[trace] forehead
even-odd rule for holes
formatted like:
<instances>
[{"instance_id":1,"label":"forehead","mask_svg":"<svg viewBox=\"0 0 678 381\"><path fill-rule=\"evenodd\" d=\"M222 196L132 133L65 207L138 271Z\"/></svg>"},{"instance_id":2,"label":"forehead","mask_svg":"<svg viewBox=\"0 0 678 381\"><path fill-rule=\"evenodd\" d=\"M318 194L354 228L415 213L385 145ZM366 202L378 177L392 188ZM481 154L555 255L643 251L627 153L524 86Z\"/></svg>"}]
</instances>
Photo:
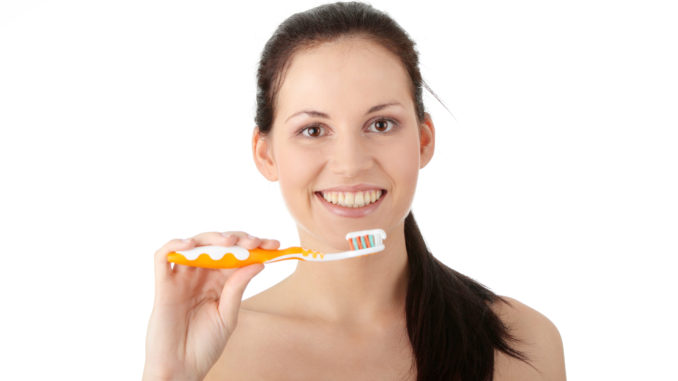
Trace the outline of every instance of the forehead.
<instances>
[{"instance_id":1,"label":"forehead","mask_svg":"<svg viewBox=\"0 0 678 381\"><path fill-rule=\"evenodd\" d=\"M406 106L412 105L409 76L399 58L379 44L359 37L351 37L324 43L298 52L292 58L277 96L276 119L284 118L288 115L305 108L311 108L334 115L331 111L353 111L363 113L373 105L393 101L400 102Z\"/></svg>"}]
</instances>

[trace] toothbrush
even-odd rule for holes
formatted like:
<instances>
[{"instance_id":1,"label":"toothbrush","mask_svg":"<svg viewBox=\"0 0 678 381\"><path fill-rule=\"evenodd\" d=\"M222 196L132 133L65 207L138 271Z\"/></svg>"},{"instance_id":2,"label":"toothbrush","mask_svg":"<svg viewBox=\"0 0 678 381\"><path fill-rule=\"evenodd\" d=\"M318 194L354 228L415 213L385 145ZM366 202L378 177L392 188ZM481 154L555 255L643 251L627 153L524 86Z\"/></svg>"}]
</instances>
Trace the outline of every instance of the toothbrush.
<instances>
[{"instance_id":1,"label":"toothbrush","mask_svg":"<svg viewBox=\"0 0 678 381\"><path fill-rule=\"evenodd\" d=\"M237 268L256 263L270 263L292 259L321 262L338 260L366 255L379 252L385 249L383 242L387 234L381 229L373 229L347 233L346 238L352 250L338 253L325 254L300 247L292 247L280 250L269 250L257 248L249 250L238 246L202 246L187 250L168 253L168 261L173 263L197 267L212 268Z\"/></svg>"}]
</instances>

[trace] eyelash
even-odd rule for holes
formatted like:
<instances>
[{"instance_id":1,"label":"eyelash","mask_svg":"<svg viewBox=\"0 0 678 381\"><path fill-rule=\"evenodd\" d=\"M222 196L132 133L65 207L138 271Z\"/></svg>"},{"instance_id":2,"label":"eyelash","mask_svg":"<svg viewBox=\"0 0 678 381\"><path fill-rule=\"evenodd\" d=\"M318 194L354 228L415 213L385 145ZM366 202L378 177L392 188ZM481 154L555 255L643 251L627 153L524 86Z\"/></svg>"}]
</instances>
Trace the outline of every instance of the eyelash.
<instances>
[{"instance_id":1,"label":"eyelash","mask_svg":"<svg viewBox=\"0 0 678 381\"><path fill-rule=\"evenodd\" d=\"M391 133L394 129L398 127L398 122L394 120L389 118L379 118L372 121L369 126L371 126L377 122L384 121L392 123L391 128L386 131L376 131L382 133ZM319 128L323 128L323 125L315 123L308 126L304 127L297 132L297 135L301 135L308 138L314 138L313 136L309 136L303 133L311 128L317 127ZM323 135L318 137L325 136Z\"/></svg>"}]
</instances>

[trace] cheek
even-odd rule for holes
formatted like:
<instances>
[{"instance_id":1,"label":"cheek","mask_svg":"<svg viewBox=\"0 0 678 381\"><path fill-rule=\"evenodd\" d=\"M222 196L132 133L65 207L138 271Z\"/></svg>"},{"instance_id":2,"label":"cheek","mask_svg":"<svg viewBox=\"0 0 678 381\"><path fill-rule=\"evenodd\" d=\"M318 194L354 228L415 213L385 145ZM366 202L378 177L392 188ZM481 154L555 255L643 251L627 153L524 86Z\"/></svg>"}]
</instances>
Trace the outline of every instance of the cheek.
<instances>
[{"instance_id":1,"label":"cheek","mask_svg":"<svg viewBox=\"0 0 678 381\"><path fill-rule=\"evenodd\" d=\"M308 192L311 188L311 182L314 176L317 171L318 161L317 155L312 152L307 152L303 150L290 148L286 149L278 149L276 156L276 160L278 165L279 183L284 197L288 203L302 198L306 198Z\"/></svg>"},{"instance_id":2,"label":"cheek","mask_svg":"<svg viewBox=\"0 0 678 381\"><path fill-rule=\"evenodd\" d=\"M387 151L385 163L389 168L388 172L391 173L397 186L403 189L414 189L418 178L420 157L419 153L419 149L417 136L412 136L408 138L400 140Z\"/></svg>"}]
</instances>

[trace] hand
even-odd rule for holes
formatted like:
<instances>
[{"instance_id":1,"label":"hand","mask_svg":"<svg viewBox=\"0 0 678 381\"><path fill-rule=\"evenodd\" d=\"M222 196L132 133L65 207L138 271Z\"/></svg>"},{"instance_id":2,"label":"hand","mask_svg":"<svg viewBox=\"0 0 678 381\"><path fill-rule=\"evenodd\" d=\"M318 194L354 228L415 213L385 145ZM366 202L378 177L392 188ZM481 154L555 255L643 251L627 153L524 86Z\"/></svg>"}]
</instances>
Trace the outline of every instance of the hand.
<instances>
[{"instance_id":1,"label":"hand","mask_svg":"<svg viewBox=\"0 0 678 381\"><path fill-rule=\"evenodd\" d=\"M244 290L250 280L264 268L264 264L255 264L236 269L209 269L178 265L171 266L167 259L169 252L210 245L232 246L236 245L249 249L260 247L264 249L277 249L281 243L275 240L264 240L250 236L243 232L210 232L201 234L186 240L175 239L168 242L155 253L155 300L148 327L146 342L146 361L144 369L144 380L161 379L202 380L220 356L229 338L236 327L239 308Z\"/></svg>"}]
</instances>

